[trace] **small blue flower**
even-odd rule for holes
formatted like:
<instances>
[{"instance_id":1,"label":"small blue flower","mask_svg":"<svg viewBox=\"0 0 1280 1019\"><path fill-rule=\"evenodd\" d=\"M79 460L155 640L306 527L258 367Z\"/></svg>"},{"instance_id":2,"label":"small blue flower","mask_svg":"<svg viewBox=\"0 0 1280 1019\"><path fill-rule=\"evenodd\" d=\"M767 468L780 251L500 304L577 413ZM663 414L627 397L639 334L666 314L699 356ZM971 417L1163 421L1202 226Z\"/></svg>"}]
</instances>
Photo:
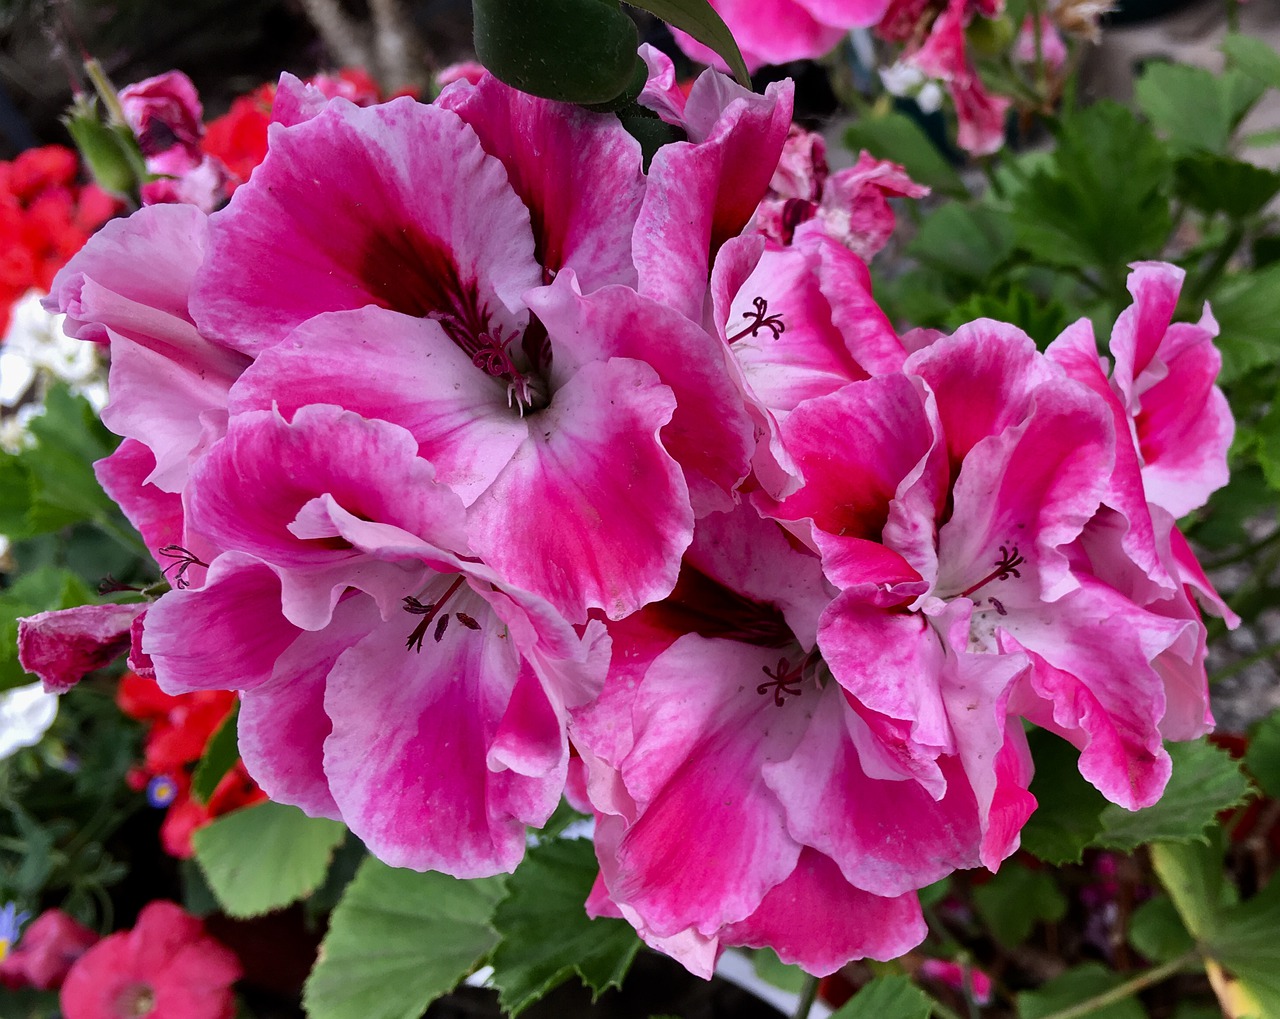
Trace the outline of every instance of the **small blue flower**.
<instances>
[{"instance_id":1,"label":"small blue flower","mask_svg":"<svg viewBox=\"0 0 1280 1019\"><path fill-rule=\"evenodd\" d=\"M21 925L30 917L27 912L18 913L15 902L8 902L0 911L0 960L4 959L11 948L19 938Z\"/></svg>"},{"instance_id":2,"label":"small blue flower","mask_svg":"<svg viewBox=\"0 0 1280 1019\"><path fill-rule=\"evenodd\" d=\"M155 808L164 808L173 803L178 793L178 788L173 779L166 775L157 775L150 780L146 788L146 795L149 805Z\"/></svg>"}]
</instances>

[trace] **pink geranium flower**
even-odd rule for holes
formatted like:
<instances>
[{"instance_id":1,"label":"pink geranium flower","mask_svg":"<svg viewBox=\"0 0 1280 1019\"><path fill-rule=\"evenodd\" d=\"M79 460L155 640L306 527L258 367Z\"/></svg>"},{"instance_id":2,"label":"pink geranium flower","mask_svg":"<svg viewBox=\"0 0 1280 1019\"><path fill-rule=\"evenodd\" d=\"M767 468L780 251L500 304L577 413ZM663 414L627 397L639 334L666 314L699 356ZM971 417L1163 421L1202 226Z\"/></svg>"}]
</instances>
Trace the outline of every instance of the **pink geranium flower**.
<instances>
[{"instance_id":1,"label":"pink geranium flower","mask_svg":"<svg viewBox=\"0 0 1280 1019\"><path fill-rule=\"evenodd\" d=\"M171 902L156 901L143 908L133 929L112 934L89 949L74 963L61 989L60 1003L65 1019L231 1019L236 1010L232 986L243 972L234 954L204 933L202 922Z\"/></svg>"},{"instance_id":2,"label":"pink geranium flower","mask_svg":"<svg viewBox=\"0 0 1280 1019\"><path fill-rule=\"evenodd\" d=\"M724 20L737 42L749 69L753 71L766 64L776 64L822 56L832 50L848 29L873 25L880 19L890 0L712 0L712 5ZM682 50L692 58L722 70L728 67L718 55L683 32L676 29L673 33Z\"/></svg>"},{"instance_id":3,"label":"pink geranium flower","mask_svg":"<svg viewBox=\"0 0 1280 1019\"><path fill-rule=\"evenodd\" d=\"M967 782L960 759L941 759L939 775L918 780L898 749L879 739L877 715L834 680L815 643L818 625L833 593L821 577L819 559L795 549L777 526L746 509L703 518L673 596L610 628L615 656L602 697L574 713L574 738L586 767L588 796L597 813L596 844L602 874L587 908L595 914L624 916L647 942L707 976L724 945L768 945L812 973L828 974L854 957L895 957L917 944L925 932L913 891L957 867L978 866L985 808ZM1002 782L1026 786L1030 761L1001 757ZM1001 830L1024 819L1031 799L1025 795Z\"/></svg>"}]
</instances>

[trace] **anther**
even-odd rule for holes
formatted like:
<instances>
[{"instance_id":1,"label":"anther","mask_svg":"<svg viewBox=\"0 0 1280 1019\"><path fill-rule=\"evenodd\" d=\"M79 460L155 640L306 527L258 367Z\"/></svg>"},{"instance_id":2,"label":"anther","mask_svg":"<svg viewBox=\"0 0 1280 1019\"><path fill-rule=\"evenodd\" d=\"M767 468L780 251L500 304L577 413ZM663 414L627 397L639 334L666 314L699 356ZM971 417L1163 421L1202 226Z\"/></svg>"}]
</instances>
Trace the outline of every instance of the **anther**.
<instances>
[{"instance_id":1,"label":"anther","mask_svg":"<svg viewBox=\"0 0 1280 1019\"><path fill-rule=\"evenodd\" d=\"M433 634L433 639L435 643L440 643L447 627L450 615L446 613L439 618L437 625Z\"/></svg>"},{"instance_id":2,"label":"anther","mask_svg":"<svg viewBox=\"0 0 1280 1019\"><path fill-rule=\"evenodd\" d=\"M414 629L406 640L406 647L420 652L424 638L430 625L436 618L439 612L464 581L464 576L459 574L439 601L432 603L424 603L414 596L407 596L403 599L405 611L411 614L424 616L422 620ZM447 618L447 614L437 626L434 638L437 642L442 638Z\"/></svg>"},{"instance_id":3,"label":"anther","mask_svg":"<svg viewBox=\"0 0 1280 1019\"><path fill-rule=\"evenodd\" d=\"M476 631L480 630L481 626L473 617L461 612L455 612L454 614L460 624L469 629Z\"/></svg>"},{"instance_id":4,"label":"anther","mask_svg":"<svg viewBox=\"0 0 1280 1019\"><path fill-rule=\"evenodd\" d=\"M996 568L983 579L961 592L960 597L967 597L988 583L994 580L1003 581L1011 577L1020 578L1021 574L1016 567L1026 562L1025 558L1019 555L1017 547L1012 545L1011 550L1004 545L1000 545L1001 558L996 562Z\"/></svg>"},{"instance_id":5,"label":"anther","mask_svg":"<svg viewBox=\"0 0 1280 1019\"><path fill-rule=\"evenodd\" d=\"M1006 610L1000 601L994 597L990 597L988 600L995 608L999 615L1004 616L1008 614Z\"/></svg>"},{"instance_id":6,"label":"anther","mask_svg":"<svg viewBox=\"0 0 1280 1019\"><path fill-rule=\"evenodd\" d=\"M762 671L770 678L770 682L760 684L757 688L758 695L765 695L772 689L775 705L781 707L784 703L784 695L799 696L802 692L799 686L802 679L803 665L792 668L787 657L779 658L776 670L772 670L767 666L762 667Z\"/></svg>"},{"instance_id":7,"label":"anther","mask_svg":"<svg viewBox=\"0 0 1280 1019\"><path fill-rule=\"evenodd\" d=\"M185 576L186 572L191 566L196 565L207 568L208 564L202 561L191 552L183 547L175 544L168 544L157 549L158 554L176 560L162 571L166 576L170 570L177 568L173 578L174 587L179 590L186 589L191 583Z\"/></svg>"},{"instance_id":8,"label":"anther","mask_svg":"<svg viewBox=\"0 0 1280 1019\"><path fill-rule=\"evenodd\" d=\"M768 304L765 298L758 296L752 300L755 311L742 312L742 317L749 320L749 325L726 341L731 344L748 335L755 337L762 328L768 329L776 341L786 329L781 314L767 315Z\"/></svg>"}]
</instances>

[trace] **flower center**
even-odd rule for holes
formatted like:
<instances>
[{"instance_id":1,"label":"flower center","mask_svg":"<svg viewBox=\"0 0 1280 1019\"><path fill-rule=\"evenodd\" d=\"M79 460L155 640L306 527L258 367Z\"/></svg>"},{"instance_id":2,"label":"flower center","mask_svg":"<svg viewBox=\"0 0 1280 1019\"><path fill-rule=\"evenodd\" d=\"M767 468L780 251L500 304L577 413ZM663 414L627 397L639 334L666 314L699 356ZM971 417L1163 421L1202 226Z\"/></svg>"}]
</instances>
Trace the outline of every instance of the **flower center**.
<instances>
[{"instance_id":1,"label":"flower center","mask_svg":"<svg viewBox=\"0 0 1280 1019\"><path fill-rule=\"evenodd\" d=\"M1019 554L1016 546L1010 546L1000 545L1001 558L996 562L996 568L986 576L960 593L960 597L968 597L992 581L1004 581L1011 577L1020 578L1021 575L1017 567L1025 563L1026 559ZM1005 614L1003 607L997 600L991 599L1000 614Z\"/></svg>"},{"instance_id":2,"label":"flower center","mask_svg":"<svg viewBox=\"0 0 1280 1019\"><path fill-rule=\"evenodd\" d=\"M435 602L425 603L413 596L408 596L403 599L405 612L423 617L406 640L406 647L421 652L423 640L433 621L436 624L432 635L434 643L439 643L443 639L451 617L456 618L459 624L471 630L480 630L481 626L472 616L460 611L441 614L440 611L463 584L464 576L459 573L442 596Z\"/></svg>"},{"instance_id":3,"label":"flower center","mask_svg":"<svg viewBox=\"0 0 1280 1019\"><path fill-rule=\"evenodd\" d=\"M118 997L115 1004L115 1014L122 1019L143 1019L151 1014L155 1006L156 1002L154 990L148 984L139 983L130 985L123 990Z\"/></svg>"},{"instance_id":4,"label":"flower center","mask_svg":"<svg viewBox=\"0 0 1280 1019\"><path fill-rule=\"evenodd\" d=\"M761 667L764 673L771 681L760 684L757 688L758 695L765 695L772 689L775 706L782 707L786 696L801 696L800 684L803 678L804 661L793 667L787 657L780 657L775 670L767 666Z\"/></svg>"},{"instance_id":5,"label":"flower center","mask_svg":"<svg viewBox=\"0 0 1280 1019\"><path fill-rule=\"evenodd\" d=\"M175 561L161 572L166 575L172 570L176 570L172 578L174 587L178 590L185 590L191 582L184 576L191 566L207 567L208 565L184 547L174 544L158 547L157 552L162 555Z\"/></svg>"},{"instance_id":6,"label":"flower center","mask_svg":"<svg viewBox=\"0 0 1280 1019\"><path fill-rule=\"evenodd\" d=\"M734 335L727 338L727 343L732 344L749 335L755 337L762 328L769 330L775 340L779 338L785 330L785 324L780 314L767 315L768 303L764 297L758 296L753 299L754 311L743 312L742 317L748 320L748 325Z\"/></svg>"}]
</instances>

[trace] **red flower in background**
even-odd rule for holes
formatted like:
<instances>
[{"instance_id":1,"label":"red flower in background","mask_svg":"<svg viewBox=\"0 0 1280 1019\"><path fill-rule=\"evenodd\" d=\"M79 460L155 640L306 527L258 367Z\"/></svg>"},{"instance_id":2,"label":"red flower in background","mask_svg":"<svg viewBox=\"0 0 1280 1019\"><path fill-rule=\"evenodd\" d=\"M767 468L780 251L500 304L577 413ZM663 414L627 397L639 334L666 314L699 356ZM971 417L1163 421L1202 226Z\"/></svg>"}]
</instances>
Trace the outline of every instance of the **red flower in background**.
<instances>
[{"instance_id":1,"label":"red flower in background","mask_svg":"<svg viewBox=\"0 0 1280 1019\"><path fill-rule=\"evenodd\" d=\"M229 691L204 691L176 696L165 694L154 681L126 671L117 689L117 704L125 714L150 726L144 741L144 762L130 771L129 785L137 791L146 790L152 806L169 808L161 829L161 843L167 853L182 860L192 856L192 835L216 817L266 799L238 760L221 781L204 805L190 794L191 771L204 754L208 743L236 705L236 693Z\"/></svg>"},{"instance_id":2,"label":"red flower in background","mask_svg":"<svg viewBox=\"0 0 1280 1019\"><path fill-rule=\"evenodd\" d=\"M76 181L79 163L74 151L57 145L28 150L10 162L0 162L0 335L7 331L11 304L32 288L48 292L54 275L83 245L93 231L115 213L118 203L94 184L80 186Z\"/></svg>"},{"instance_id":3,"label":"red flower in background","mask_svg":"<svg viewBox=\"0 0 1280 1019\"><path fill-rule=\"evenodd\" d=\"M99 940L98 935L58 909L50 909L41 914L26 928L18 944L0 962L0 985L12 989L32 987L43 991L60 988L74 962Z\"/></svg>"},{"instance_id":4,"label":"red flower in background","mask_svg":"<svg viewBox=\"0 0 1280 1019\"><path fill-rule=\"evenodd\" d=\"M235 1012L235 1002L231 987L243 972L234 953L205 934L202 922L169 901L155 901L144 907L133 930L114 933L96 944L75 962L63 985L60 1002L65 1019L231 1019Z\"/></svg>"},{"instance_id":5,"label":"red flower in background","mask_svg":"<svg viewBox=\"0 0 1280 1019\"><path fill-rule=\"evenodd\" d=\"M265 158L267 150L267 131L276 90L275 83L267 83L236 99L227 113L207 123L202 143L204 152L222 161L234 178L226 185L228 196L241 184L248 180L252 172ZM359 106L369 106L383 100L374 80L362 69L348 68L333 74L318 74L306 82L319 89L325 96L345 98Z\"/></svg>"}]
</instances>

